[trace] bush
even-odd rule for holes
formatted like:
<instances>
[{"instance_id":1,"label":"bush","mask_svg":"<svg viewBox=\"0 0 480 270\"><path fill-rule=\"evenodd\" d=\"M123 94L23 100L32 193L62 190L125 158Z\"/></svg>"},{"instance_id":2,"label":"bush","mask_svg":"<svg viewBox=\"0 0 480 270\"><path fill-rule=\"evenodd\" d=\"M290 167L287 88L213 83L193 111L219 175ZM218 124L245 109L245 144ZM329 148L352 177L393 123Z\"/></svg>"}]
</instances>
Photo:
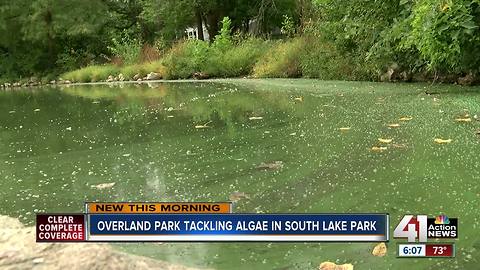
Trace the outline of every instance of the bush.
<instances>
[{"instance_id":1,"label":"bush","mask_svg":"<svg viewBox=\"0 0 480 270\"><path fill-rule=\"evenodd\" d=\"M166 79L180 79L190 78L193 73L205 70L210 49L208 42L197 40L187 40L174 44L172 47L166 54L161 63L162 63L165 68L165 73L164 75Z\"/></svg>"},{"instance_id":2,"label":"bush","mask_svg":"<svg viewBox=\"0 0 480 270\"><path fill-rule=\"evenodd\" d=\"M262 57L258 61L254 68L254 77L300 77L302 73L299 59L304 52L305 40L302 38L296 38L280 42L274 46Z\"/></svg>"},{"instance_id":3,"label":"bush","mask_svg":"<svg viewBox=\"0 0 480 270\"><path fill-rule=\"evenodd\" d=\"M212 55L209 59L209 65L206 66L205 72L211 76L220 77L235 77L246 76L252 74L253 69L259 58L264 55L269 47L269 43L263 40L255 38L248 38L239 42L238 45L232 47L228 50L224 52L219 52L212 51Z\"/></svg>"},{"instance_id":4,"label":"bush","mask_svg":"<svg viewBox=\"0 0 480 270\"><path fill-rule=\"evenodd\" d=\"M112 46L108 47L112 54L121 59L123 64L133 64L137 62L140 58L142 51L142 43L138 39L132 38L128 35L124 34L120 40L116 38L112 38Z\"/></svg>"}]
</instances>

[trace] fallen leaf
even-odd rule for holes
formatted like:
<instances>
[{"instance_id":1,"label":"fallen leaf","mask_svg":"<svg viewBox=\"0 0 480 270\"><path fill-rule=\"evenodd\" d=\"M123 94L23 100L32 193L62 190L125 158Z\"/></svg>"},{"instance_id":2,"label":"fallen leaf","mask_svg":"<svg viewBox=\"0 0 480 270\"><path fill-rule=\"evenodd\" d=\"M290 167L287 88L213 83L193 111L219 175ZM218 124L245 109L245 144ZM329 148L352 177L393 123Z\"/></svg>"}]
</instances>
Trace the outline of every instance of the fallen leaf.
<instances>
[{"instance_id":1,"label":"fallen leaf","mask_svg":"<svg viewBox=\"0 0 480 270\"><path fill-rule=\"evenodd\" d=\"M378 141L382 143L387 143L387 144L392 142L394 140L392 139L388 139L378 138Z\"/></svg>"},{"instance_id":2,"label":"fallen leaf","mask_svg":"<svg viewBox=\"0 0 480 270\"><path fill-rule=\"evenodd\" d=\"M256 166L256 169L265 170L278 170L283 168L283 162L281 161L274 161L272 162L266 162L268 163L263 162Z\"/></svg>"},{"instance_id":3,"label":"fallen leaf","mask_svg":"<svg viewBox=\"0 0 480 270\"><path fill-rule=\"evenodd\" d=\"M342 131L347 131L351 129L350 127L340 127L339 130Z\"/></svg>"},{"instance_id":4,"label":"fallen leaf","mask_svg":"<svg viewBox=\"0 0 480 270\"><path fill-rule=\"evenodd\" d=\"M12 114L16 112L17 111L12 111L14 110L8 112L11 114Z\"/></svg>"},{"instance_id":5,"label":"fallen leaf","mask_svg":"<svg viewBox=\"0 0 480 270\"><path fill-rule=\"evenodd\" d=\"M232 192L229 197L229 200L235 202L239 201L241 199L250 199L250 196L247 194L243 192L235 191L236 192Z\"/></svg>"},{"instance_id":6,"label":"fallen leaf","mask_svg":"<svg viewBox=\"0 0 480 270\"><path fill-rule=\"evenodd\" d=\"M97 101L94 101L91 103L95 104L99 104L101 102Z\"/></svg>"},{"instance_id":7,"label":"fallen leaf","mask_svg":"<svg viewBox=\"0 0 480 270\"><path fill-rule=\"evenodd\" d=\"M377 147L379 146L373 146L371 149L372 151L377 152L381 152L388 149L386 148L388 147L381 147L383 146Z\"/></svg>"},{"instance_id":8,"label":"fallen leaf","mask_svg":"<svg viewBox=\"0 0 480 270\"><path fill-rule=\"evenodd\" d=\"M263 117L257 116L253 116L248 118L250 119L248 120L259 120L263 119Z\"/></svg>"},{"instance_id":9,"label":"fallen leaf","mask_svg":"<svg viewBox=\"0 0 480 270\"><path fill-rule=\"evenodd\" d=\"M472 121L471 118L467 117L468 118L456 118L455 121L460 122L471 122Z\"/></svg>"},{"instance_id":10,"label":"fallen leaf","mask_svg":"<svg viewBox=\"0 0 480 270\"><path fill-rule=\"evenodd\" d=\"M114 182L110 182L112 183L104 183L96 185L93 185L90 187L96 189L101 190L113 187L116 183Z\"/></svg>"},{"instance_id":11,"label":"fallen leaf","mask_svg":"<svg viewBox=\"0 0 480 270\"><path fill-rule=\"evenodd\" d=\"M326 261L328 262L324 262L319 265L319 270L352 270L354 269L352 264L346 264L338 265L332 262L330 262Z\"/></svg>"},{"instance_id":12,"label":"fallen leaf","mask_svg":"<svg viewBox=\"0 0 480 270\"><path fill-rule=\"evenodd\" d=\"M409 121L413 119L414 118L409 116L406 116L402 117L398 120L403 121Z\"/></svg>"},{"instance_id":13,"label":"fallen leaf","mask_svg":"<svg viewBox=\"0 0 480 270\"><path fill-rule=\"evenodd\" d=\"M295 97L294 100L296 101L303 102L303 100L304 100L302 96L298 97Z\"/></svg>"},{"instance_id":14,"label":"fallen leaf","mask_svg":"<svg viewBox=\"0 0 480 270\"><path fill-rule=\"evenodd\" d=\"M207 125L213 121L210 121L202 125L196 125L195 128L198 129L210 128L211 127Z\"/></svg>"},{"instance_id":15,"label":"fallen leaf","mask_svg":"<svg viewBox=\"0 0 480 270\"><path fill-rule=\"evenodd\" d=\"M393 124L388 124L388 127L393 128L401 127L400 126L400 124L396 123L391 123Z\"/></svg>"},{"instance_id":16,"label":"fallen leaf","mask_svg":"<svg viewBox=\"0 0 480 270\"><path fill-rule=\"evenodd\" d=\"M34 112L39 112L41 110L39 109L35 109Z\"/></svg>"},{"instance_id":17,"label":"fallen leaf","mask_svg":"<svg viewBox=\"0 0 480 270\"><path fill-rule=\"evenodd\" d=\"M132 154L128 153L126 154L124 154L121 156L128 157Z\"/></svg>"},{"instance_id":18,"label":"fallen leaf","mask_svg":"<svg viewBox=\"0 0 480 270\"><path fill-rule=\"evenodd\" d=\"M444 144L451 143L452 141L452 139L446 139L436 138L435 137L434 142L440 144Z\"/></svg>"},{"instance_id":19,"label":"fallen leaf","mask_svg":"<svg viewBox=\"0 0 480 270\"><path fill-rule=\"evenodd\" d=\"M385 244L386 243L379 243L374 247L372 251L372 255L376 256L381 257L385 256L387 252L387 248Z\"/></svg>"}]
</instances>

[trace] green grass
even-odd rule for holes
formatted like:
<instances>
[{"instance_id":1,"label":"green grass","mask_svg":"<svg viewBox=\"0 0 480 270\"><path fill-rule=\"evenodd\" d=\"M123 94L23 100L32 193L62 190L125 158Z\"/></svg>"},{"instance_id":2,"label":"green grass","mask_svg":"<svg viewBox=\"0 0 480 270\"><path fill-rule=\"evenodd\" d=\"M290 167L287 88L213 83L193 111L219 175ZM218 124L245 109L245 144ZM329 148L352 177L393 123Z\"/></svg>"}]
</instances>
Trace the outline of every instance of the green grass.
<instances>
[{"instance_id":1,"label":"green grass","mask_svg":"<svg viewBox=\"0 0 480 270\"><path fill-rule=\"evenodd\" d=\"M278 77L282 78L293 77L300 77L302 73L299 60L301 55L302 55L305 44L305 40L301 38L297 38L280 42L271 48L258 62L255 66L253 73L255 77L263 78L270 77Z\"/></svg>"},{"instance_id":2,"label":"green grass","mask_svg":"<svg viewBox=\"0 0 480 270\"><path fill-rule=\"evenodd\" d=\"M95 82L105 80L111 75L115 75L119 73L120 70L119 67L111 65L104 65L100 66L96 65L94 66L90 66L83 68L70 72L68 72L62 75L61 78L75 82Z\"/></svg>"}]
</instances>

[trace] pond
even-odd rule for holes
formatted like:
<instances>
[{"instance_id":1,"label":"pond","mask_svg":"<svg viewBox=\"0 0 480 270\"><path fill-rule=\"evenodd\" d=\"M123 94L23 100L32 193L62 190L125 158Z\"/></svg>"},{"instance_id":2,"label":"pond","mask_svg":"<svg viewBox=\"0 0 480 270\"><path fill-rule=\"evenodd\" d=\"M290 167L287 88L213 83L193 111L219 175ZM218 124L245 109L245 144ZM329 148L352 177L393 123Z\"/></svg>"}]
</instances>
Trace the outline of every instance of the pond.
<instances>
[{"instance_id":1,"label":"pond","mask_svg":"<svg viewBox=\"0 0 480 270\"><path fill-rule=\"evenodd\" d=\"M354 264L356 269L405 269L414 263L421 269L476 269L480 256L480 164L479 160L480 148L480 89L422 84L391 84L305 80L239 80L110 85L83 85L0 92L0 198L0 214L17 217L27 224L33 224L36 212L81 212L85 201L226 201L234 191L249 195L236 203L234 212L257 213L326 213L330 212L387 213L391 215L391 231L404 214L446 215L459 218L460 227L456 259L396 259L396 240L389 241L387 257L371 256L372 243L186 243L114 244L118 249L186 265L216 269L316 269L322 261ZM107 182L115 185L100 190L93 187ZM266 164L281 164L261 171L257 167Z\"/></svg>"}]
</instances>

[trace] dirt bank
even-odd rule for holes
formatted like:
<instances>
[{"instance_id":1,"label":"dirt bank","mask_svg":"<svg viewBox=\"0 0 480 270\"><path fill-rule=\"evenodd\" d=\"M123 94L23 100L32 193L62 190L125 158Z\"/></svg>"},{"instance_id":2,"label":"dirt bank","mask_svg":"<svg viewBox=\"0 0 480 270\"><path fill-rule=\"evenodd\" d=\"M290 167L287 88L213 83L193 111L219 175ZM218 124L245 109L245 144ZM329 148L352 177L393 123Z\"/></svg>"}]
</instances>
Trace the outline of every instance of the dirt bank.
<instances>
[{"instance_id":1,"label":"dirt bank","mask_svg":"<svg viewBox=\"0 0 480 270\"><path fill-rule=\"evenodd\" d=\"M67 269L71 270L80 269L141 269L184 270L194 270L194 269L148 258L124 253L114 250L109 244L77 243L62 244L54 243L35 243L35 227L24 227L17 219L5 216L0 216L0 269L36 269L40 270L47 269L59 270Z\"/></svg>"}]
</instances>

